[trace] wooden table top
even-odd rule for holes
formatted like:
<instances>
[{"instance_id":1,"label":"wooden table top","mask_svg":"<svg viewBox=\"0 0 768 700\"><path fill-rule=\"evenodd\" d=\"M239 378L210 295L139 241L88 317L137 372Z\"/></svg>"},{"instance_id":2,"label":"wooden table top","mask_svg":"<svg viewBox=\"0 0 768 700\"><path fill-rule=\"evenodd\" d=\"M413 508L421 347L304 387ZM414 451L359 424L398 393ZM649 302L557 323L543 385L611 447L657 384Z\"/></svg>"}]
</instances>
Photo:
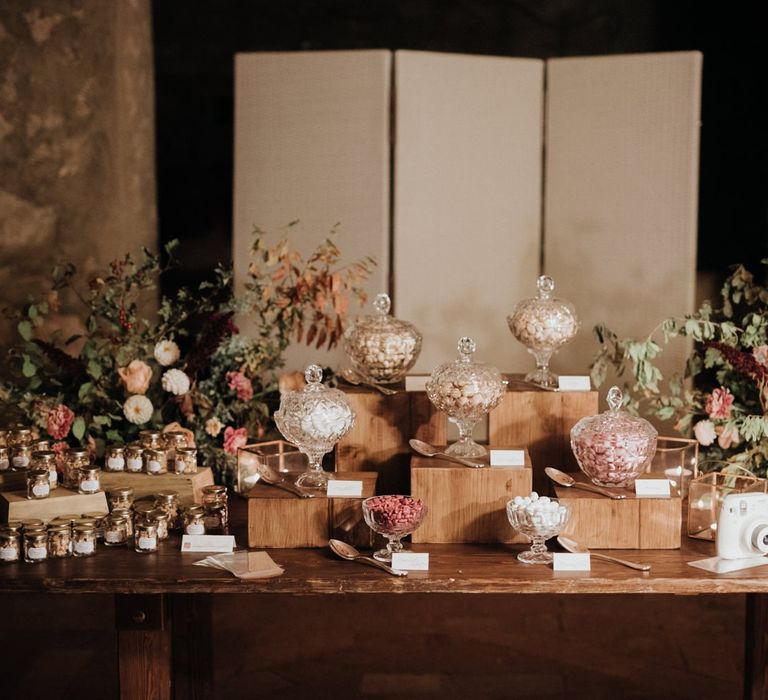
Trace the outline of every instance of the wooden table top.
<instances>
[{"instance_id":1,"label":"wooden table top","mask_svg":"<svg viewBox=\"0 0 768 700\"><path fill-rule=\"evenodd\" d=\"M430 572L411 572L407 577L397 578L377 569L338 559L327 549L269 550L273 559L285 568L285 574L274 579L242 581L227 572L192 565L204 554L181 554L179 544L181 538L172 536L156 554L139 554L130 549L100 547L94 557L53 560L34 565L22 563L0 564L0 592L117 593L267 593L297 595L359 593L476 593L497 594L520 593L651 593L684 594L768 592L768 565L717 576L689 566L686 562L714 556L714 544L684 537L682 550L622 550L611 553L624 558L653 564L652 572L646 574L594 559L591 572L554 572L550 566L522 564L514 556L525 547L521 545L415 545L414 550L430 552Z\"/></svg>"}]
</instances>

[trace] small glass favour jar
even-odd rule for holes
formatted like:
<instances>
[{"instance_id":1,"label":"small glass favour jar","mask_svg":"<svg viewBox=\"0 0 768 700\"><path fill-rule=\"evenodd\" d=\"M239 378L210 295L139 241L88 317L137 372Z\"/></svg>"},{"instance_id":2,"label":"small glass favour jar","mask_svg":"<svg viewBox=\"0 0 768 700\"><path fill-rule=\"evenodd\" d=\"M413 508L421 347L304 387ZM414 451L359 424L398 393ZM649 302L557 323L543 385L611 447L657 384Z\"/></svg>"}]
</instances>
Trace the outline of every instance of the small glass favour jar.
<instances>
[{"instance_id":1,"label":"small glass favour jar","mask_svg":"<svg viewBox=\"0 0 768 700\"><path fill-rule=\"evenodd\" d=\"M97 537L96 528L88 525L83 525L77 524L73 529L73 555L76 557L83 557L95 555Z\"/></svg>"},{"instance_id":2,"label":"small glass favour jar","mask_svg":"<svg viewBox=\"0 0 768 700\"><path fill-rule=\"evenodd\" d=\"M30 446L34 440L34 436L33 431L29 428L19 427L21 428L16 428L10 431L8 438L8 446L13 447Z\"/></svg>"},{"instance_id":3,"label":"small glass favour jar","mask_svg":"<svg viewBox=\"0 0 768 700\"><path fill-rule=\"evenodd\" d=\"M47 532L48 538L48 552L50 558L65 558L71 556L73 552L73 541L72 530L68 524L52 524L48 528Z\"/></svg>"},{"instance_id":4,"label":"small glass favour jar","mask_svg":"<svg viewBox=\"0 0 768 700\"><path fill-rule=\"evenodd\" d=\"M88 450L76 448L71 448L65 452L63 479L63 487L70 489L79 489L80 469L91 467L91 460Z\"/></svg>"},{"instance_id":5,"label":"small glass favour jar","mask_svg":"<svg viewBox=\"0 0 768 700\"><path fill-rule=\"evenodd\" d=\"M127 472L134 473L139 473L143 471L143 454L144 448L138 443L131 443L124 448L125 466Z\"/></svg>"},{"instance_id":6,"label":"small glass favour jar","mask_svg":"<svg viewBox=\"0 0 768 700\"><path fill-rule=\"evenodd\" d=\"M28 563L40 563L48 559L47 532L44 530L32 530L25 532L23 537L24 555L24 561Z\"/></svg>"},{"instance_id":7,"label":"small glass favour jar","mask_svg":"<svg viewBox=\"0 0 768 700\"><path fill-rule=\"evenodd\" d=\"M180 512L178 492L170 490L157 491L154 502L155 508L162 510L168 515L170 529L175 530L180 528Z\"/></svg>"},{"instance_id":8,"label":"small glass favour jar","mask_svg":"<svg viewBox=\"0 0 768 700\"><path fill-rule=\"evenodd\" d=\"M197 505L193 505L186 509L184 516L184 534L191 535L202 535L206 534L205 521L205 510L203 506Z\"/></svg>"},{"instance_id":9,"label":"small glass favour jar","mask_svg":"<svg viewBox=\"0 0 768 700\"><path fill-rule=\"evenodd\" d=\"M42 469L34 469L27 472L27 499L32 500L36 500L48 498L50 494L49 477L49 471Z\"/></svg>"},{"instance_id":10,"label":"small glass favour jar","mask_svg":"<svg viewBox=\"0 0 768 700\"><path fill-rule=\"evenodd\" d=\"M458 359L444 363L435 368L426 384L426 392L430 400L437 409L447 414L449 420L458 427L460 436L459 440L446 449L446 453L460 457L482 457L487 455L487 449L472 440L473 427L502 400L506 389L506 383L496 368L485 363L476 362L473 358L476 348L475 341L468 337L461 337L458 342Z\"/></svg>"},{"instance_id":11,"label":"small glass favour jar","mask_svg":"<svg viewBox=\"0 0 768 700\"><path fill-rule=\"evenodd\" d=\"M137 521L135 525L134 540L134 547L136 552L143 553L147 553L156 552L158 548L158 544L157 527L155 523L147 522L139 522Z\"/></svg>"},{"instance_id":12,"label":"small glass favour jar","mask_svg":"<svg viewBox=\"0 0 768 700\"><path fill-rule=\"evenodd\" d=\"M175 450L175 455L172 467L174 473L179 474L196 474L198 469L197 454L197 449L194 447L177 447Z\"/></svg>"},{"instance_id":13,"label":"small glass favour jar","mask_svg":"<svg viewBox=\"0 0 768 700\"><path fill-rule=\"evenodd\" d=\"M55 452L47 450L45 451L36 451L32 453L32 463L31 465L33 469L43 469L49 472L49 485L51 490L58 488L58 476L56 460L57 456Z\"/></svg>"},{"instance_id":14,"label":"small glass favour jar","mask_svg":"<svg viewBox=\"0 0 768 700\"><path fill-rule=\"evenodd\" d=\"M134 533L133 522L134 522L133 513L130 509L114 509L109 516L120 517L125 520L126 534L127 538L132 538Z\"/></svg>"},{"instance_id":15,"label":"small glass favour jar","mask_svg":"<svg viewBox=\"0 0 768 700\"><path fill-rule=\"evenodd\" d=\"M139 432L139 444L145 449L161 449L163 445L162 438L162 432L155 430L143 430Z\"/></svg>"},{"instance_id":16,"label":"small glass favour jar","mask_svg":"<svg viewBox=\"0 0 768 700\"><path fill-rule=\"evenodd\" d=\"M100 492L101 488L100 473L99 469L92 466L80 469L78 481L78 491L82 494L91 494Z\"/></svg>"},{"instance_id":17,"label":"small glass favour jar","mask_svg":"<svg viewBox=\"0 0 768 700\"><path fill-rule=\"evenodd\" d=\"M103 539L104 535L103 530L103 521L109 513L99 512L89 512L83 514L81 518L75 524L84 524L84 521L91 521L96 531L97 539Z\"/></svg>"},{"instance_id":18,"label":"small glass favour jar","mask_svg":"<svg viewBox=\"0 0 768 700\"><path fill-rule=\"evenodd\" d=\"M537 369L525 377L526 381L545 387L554 388L558 386L557 376L549 370L549 362L552 356L559 348L573 339L579 330L579 323L573 306L568 302L552 297L555 286L553 279L547 276L540 276L537 280L538 296L518 302L513 311L506 319L513 336L535 357Z\"/></svg>"},{"instance_id":19,"label":"small glass favour jar","mask_svg":"<svg viewBox=\"0 0 768 700\"><path fill-rule=\"evenodd\" d=\"M18 561L21 555L21 537L19 533L12 530L4 529L0 529L0 563L8 563Z\"/></svg>"},{"instance_id":20,"label":"small glass favour jar","mask_svg":"<svg viewBox=\"0 0 768 700\"><path fill-rule=\"evenodd\" d=\"M11 466L14 471L22 471L28 469L31 464L32 448L28 445L18 445L11 448Z\"/></svg>"},{"instance_id":21,"label":"small glass favour jar","mask_svg":"<svg viewBox=\"0 0 768 700\"><path fill-rule=\"evenodd\" d=\"M45 528L45 524L43 520L35 518L36 519L26 519L21 521L22 531L28 531L36 529Z\"/></svg>"},{"instance_id":22,"label":"small glass favour jar","mask_svg":"<svg viewBox=\"0 0 768 700\"><path fill-rule=\"evenodd\" d=\"M125 471L125 449L123 445L119 444L107 446L105 453L104 470L108 472L121 472Z\"/></svg>"},{"instance_id":23,"label":"small glass favour jar","mask_svg":"<svg viewBox=\"0 0 768 700\"><path fill-rule=\"evenodd\" d=\"M135 522L142 521L149 522L149 515L155 508L154 503L154 499L144 497L134 502L133 509L135 516Z\"/></svg>"},{"instance_id":24,"label":"small glass favour jar","mask_svg":"<svg viewBox=\"0 0 768 700\"><path fill-rule=\"evenodd\" d=\"M34 440L30 445L33 452L44 451L46 452L51 450L50 442L47 440Z\"/></svg>"},{"instance_id":25,"label":"small glass favour jar","mask_svg":"<svg viewBox=\"0 0 768 700\"><path fill-rule=\"evenodd\" d=\"M389 296L383 293L377 295L373 303L376 314L360 317L344 334L344 350L356 373L367 382L386 384L401 381L416 362L421 351L422 337L413 324L395 318L389 314L391 303Z\"/></svg>"},{"instance_id":26,"label":"small glass favour jar","mask_svg":"<svg viewBox=\"0 0 768 700\"><path fill-rule=\"evenodd\" d=\"M170 519L168 513L157 507L148 514L148 519L156 526L157 536L160 541L164 540L168 537L170 529Z\"/></svg>"},{"instance_id":27,"label":"small glass favour jar","mask_svg":"<svg viewBox=\"0 0 768 700\"><path fill-rule=\"evenodd\" d=\"M5 471L10 469L11 465L10 449L6 446L0 446L0 471Z\"/></svg>"},{"instance_id":28,"label":"small glass favour jar","mask_svg":"<svg viewBox=\"0 0 768 700\"><path fill-rule=\"evenodd\" d=\"M134 489L130 487L123 487L111 490L107 494L108 504L111 511L122 509L131 509L134 501Z\"/></svg>"},{"instance_id":29,"label":"small glass favour jar","mask_svg":"<svg viewBox=\"0 0 768 700\"><path fill-rule=\"evenodd\" d=\"M188 446L187 435L186 433L179 431L169 431L162 434L162 446L166 451L169 464L173 462L175 458L176 450Z\"/></svg>"},{"instance_id":30,"label":"small glass favour jar","mask_svg":"<svg viewBox=\"0 0 768 700\"><path fill-rule=\"evenodd\" d=\"M296 479L296 486L315 491L324 491L329 480L321 465L322 457L333 449L335 445L353 427L355 415L344 393L336 389L328 388L322 384L322 369L317 365L309 365L305 372L306 386L300 391L288 391L282 394L279 409L273 416L279 430L286 439L294 444L307 456L309 463L308 469Z\"/></svg>"},{"instance_id":31,"label":"small glass favour jar","mask_svg":"<svg viewBox=\"0 0 768 700\"><path fill-rule=\"evenodd\" d=\"M647 470L655 453L658 433L648 421L631 415L621 409L623 399L622 390L615 386L609 390L607 400L610 409L602 414L581 418L571 430L571 447L581 470L595 484L606 487L626 487L632 485L638 476Z\"/></svg>"},{"instance_id":32,"label":"small glass favour jar","mask_svg":"<svg viewBox=\"0 0 768 700\"><path fill-rule=\"evenodd\" d=\"M117 515L113 512L104 518L103 522L104 542L105 546L111 547L116 546L122 546L127 543L128 535L128 531L126 518L121 515Z\"/></svg>"},{"instance_id":33,"label":"small glass favour jar","mask_svg":"<svg viewBox=\"0 0 768 700\"><path fill-rule=\"evenodd\" d=\"M154 475L166 474L168 470L167 457L166 451L162 449L153 449L149 448L144 450L143 456L144 460L144 469L147 474Z\"/></svg>"},{"instance_id":34,"label":"small glass favour jar","mask_svg":"<svg viewBox=\"0 0 768 700\"><path fill-rule=\"evenodd\" d=\"M226 534L228 530L228 515L226 506L219 504L206 504L204 507L204 526L207 533L212 534Z\"/></svg>"},{"instance_id":35,"label":"small glass favour jar","mask_svg":"<svg viewBox=\"0 0 768 700\"><path fill-rule=\"evenodd\" d=\"M228 498L226 486L215 484L212 485L204 486L202 490L202 504L205 508L210 505L221 505L224 509L224 517L225 523L228 523Z\"/></svg>"}]
</instances>

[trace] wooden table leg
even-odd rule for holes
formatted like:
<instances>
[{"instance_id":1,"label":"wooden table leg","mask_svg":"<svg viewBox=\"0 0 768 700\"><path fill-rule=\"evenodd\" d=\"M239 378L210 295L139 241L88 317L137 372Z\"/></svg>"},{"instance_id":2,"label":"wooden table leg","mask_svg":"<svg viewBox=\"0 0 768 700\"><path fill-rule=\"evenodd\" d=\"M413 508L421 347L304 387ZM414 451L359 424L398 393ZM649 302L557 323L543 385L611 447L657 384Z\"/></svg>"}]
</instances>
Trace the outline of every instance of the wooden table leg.
<instances>
[{"instance_id":1,"label":"wooden table leg","mask_svg":"<svg viewBox=\"0 0 768 700\"><path fill-rule=\"evenodd\" d=\"M768 669L768 594L748 593L746 597L746 625L745 648L744 677L744 700L763 700L768 697L768 679L766 673Z\"/></svg>"},{"instance_id":2,"label":"wooden table leg","mask_svg":"<svg viewBox=\"0 0 768 700\"><path fill-rule=\"evenodd\" d=\"M210 594L175 594L171 596L170 610L173 623L172 635L173 641L173 673L174 697L178 700L213 700L212 600Z\"/></svg>"},{"instance_id":3,"label":"wooden table leg","mask_svg":"<svg viewBox=\"0 0 768 700\"><path fill-rule=\"evenodd\" d=\"M130 595L120 594L115 596L116 624L118 633L120 700L170 700L172 695L172 659L170 626L167 613L165 595Z\"/></svg>"}]
</instances>

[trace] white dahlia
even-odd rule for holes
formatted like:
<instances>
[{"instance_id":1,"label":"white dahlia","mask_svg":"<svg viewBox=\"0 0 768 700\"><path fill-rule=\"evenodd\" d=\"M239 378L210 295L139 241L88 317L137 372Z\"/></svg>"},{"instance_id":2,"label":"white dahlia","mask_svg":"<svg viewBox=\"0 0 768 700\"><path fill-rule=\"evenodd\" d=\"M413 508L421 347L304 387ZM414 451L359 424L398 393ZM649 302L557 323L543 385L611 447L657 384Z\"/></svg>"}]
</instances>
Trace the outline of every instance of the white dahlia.
<instances>
[{"instance_id":1,"label":"white dahlia","mask_svg":"<svg viewBox=\"0 0 768 700\"><path fill-rule=\"evenodd\" d=\"M176 369L169 369L163 375L161 381L162 386L164 390L178 396L186 394L190 388L190 379L182 370Z\"/></svg>"},{"instance_id":2,"label":"white dahlia","mask_svg":"<svg viewBox=\"0 0 768 700\"><path fill-rule=\"evenodd\" d=\"M153 412L153 406L150 400L145 395L132 395L126 401L123 407L123 411L126 418L129 422L139 425L146 423L151 419Z\"/></svg>"},{"instance_id":3,"label":"white dahlia","mask_svg":"<svg viewBox=\"0 0 768 700\"><path fill-rule=\"evenodd\" d=\"M180 350L177 344L171 340L162 340L157 343L154 349L154 357L161 366L169 366L177 362L180 357Z\"/></svg>"}]
</instances>

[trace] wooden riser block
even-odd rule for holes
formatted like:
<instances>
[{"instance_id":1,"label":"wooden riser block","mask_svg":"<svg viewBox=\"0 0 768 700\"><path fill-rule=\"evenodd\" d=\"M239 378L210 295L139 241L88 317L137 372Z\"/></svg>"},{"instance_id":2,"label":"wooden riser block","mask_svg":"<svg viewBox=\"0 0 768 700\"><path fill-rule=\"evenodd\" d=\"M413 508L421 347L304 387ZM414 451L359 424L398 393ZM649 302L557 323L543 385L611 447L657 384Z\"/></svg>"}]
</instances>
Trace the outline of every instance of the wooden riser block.
<instances>
[{"instance_id":1,"label":"wooden riser block","mask_svg":"<svg viewBox=\"0 0 768 700\"><path fill-rule=\"evenodd\" d=\"M421 525L412 535L413 543L491 543L528 542L528 539L514 532L509 524L506 514L506 503L516 496L526 496L532 491L532 473L529 456L526 452L525 468L501 467L474 469L461 466L436 458L414 456L411 461L411 495L422 500L429 511Z\"/></svg>"},{"instance_id":2,"label":"wooden riser block","mask_svg":"<svg viewBox=\"0 0 768 700\"><path fill-rule=\"evenodd\" d=\"M586 392L554 392L528 388L518 382L523 375L508 375L509 383L504 399L489 415L489 441L492 446L513 444L526 447L530 454L534 471L533 478L535 490L544 491L548 481L543 469L551 465L564 471L577 471L578 467L570 446L570 430L581 417L598 414L598 393L594 391Z\"/></svg>"},{"instance_id":3,"label":"wooden riser block","mask_svg":"<svg viewBox=\"0 0 768 700\"><path fill-rule=\"evenodd\" d=\"M71 490L60 487L51 492L48 498L36 500L27 500L25 491L12 491L0 493L0 522L31 519L41 519L47 522L60 515L79 514L94 512L100 512L105 513L109 511L104 491L98 493L85 495Z\"/></svg>"},{"instance_id":4,"label":"wooden riser block","mask_svg":"<svg viewBox=\"0 0 768 700\"><path fill-rule=\"evenodd\" d=\"M410 488L409 479L409 468L411 452L408 442L412 437L434 444L444 444L446 440L446 416L435 409L424 392L400 392L391 396L386 396L373 389L343 385L342 388L356 413L355 424L348 434L337 444L335 456L336 472L375 470L379 475L378 485L379 493L408 493Z\"/></svg>"},{"instance_id":5,"label":"wooden riser block","mask_svg":"<svg viewBox=\"0 0 768 700\"><path fill-rule=\"evenodd\" d=\"M580 543L591 549L676 549L681 547L682 515L682 500L678 497L668 498L636 498L633 489L616 489L628 497L624 500L616 500L573 488L555 487L555 493L558 499L571 506L571 514L565 533L570 534ZM580 473L571 475L581 481L589 481Z\"/></svg>"},{"instance_id":6,"label":"wooden riser block","mask_svg":"<svg viewBox=\"0 0 768 700\"><path fill-rule=\"evenodd\" d=\"M363 480L363 497L332 497L319 496L312 498L299 498L287 492L266 485L258 484L249 490L244 496L248 501L248 547L279 548L326 547L331 536L358 546L371 546L372 534L363 521L361 503L363 499L375 495L377 474L373 472L350 472L333 475L336 480Z\"/></svg>"},{"instance_id":7,"label":"wooden riser block","mask_svg":"<svg viewBox=\"0 0 768 700\"><path fill-rule=\"evenodd\" d=\"M8 491L21 490L26 488L26 471L2 470L4 471L0 471L0 491Z\"/></svg>"},{"instance_id":8,"label":"wooden riser block","mask_svg":"<svg viewBox=\"0 0 768 700\"><path fill-rule=\"evenodd\" d=\"M107 492L117 488L125 488L129 487L134 489L134 496L136 500L147 496L151 496L162 490L173 490L178 492L181 505L188 505L202 502L202 491L203 487L214 483L212 470L208 467L199 469L195 475L171 474L151 475L144 473L112 472L101 471L100 475L102 489Z\"/></svg>"}]
</instances>

